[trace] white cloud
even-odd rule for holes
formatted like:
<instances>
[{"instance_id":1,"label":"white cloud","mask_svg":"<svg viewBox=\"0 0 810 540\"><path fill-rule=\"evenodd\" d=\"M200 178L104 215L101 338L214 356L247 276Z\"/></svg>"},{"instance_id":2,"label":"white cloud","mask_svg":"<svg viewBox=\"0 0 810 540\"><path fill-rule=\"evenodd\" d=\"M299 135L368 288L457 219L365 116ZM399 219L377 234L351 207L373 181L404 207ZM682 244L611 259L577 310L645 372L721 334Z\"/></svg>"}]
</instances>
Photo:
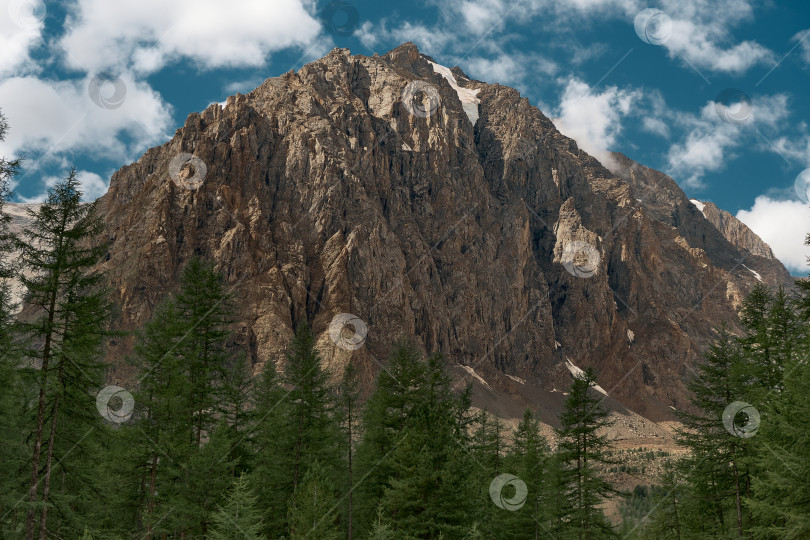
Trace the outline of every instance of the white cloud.
<instances>
[{"instance_id":1,"label":"white cloud","mask_svg":"<svg viewBox=\"0 0 810 540\"><path fill-rule=\"evenodd\" d=\"M763 195L756 198L754 205L750 210L741 210L737 213L736 217L762 238L772 249L775 255L787 268L795 273L804 273L808 272L807 258L810 254L810 247L804 245L805 236L810 230L810 206L797 201L781 201L772 199L767 196Z\"/></svg>"},{"instance_id":2,"label":"white cloud","mask_svg":"<svg viewBox=\"0 0 810 540\"><path fill-rule=\"evenodd\" d=\"M669 127L662 119L649 116L651 117L645 117L642 121L642 129L649 132L660 136L664 138L669 138Z\"/></svg>"},{"instance_id":3,"label":"white cloud","mask_svg":"<svg viewBox=\"0 0 810 540\"><path fill-rule=\"evenodd\" d=\"M0 99L10 127L6 140L0 144L0 155L13 156L22 152L48 155L71 151L85 151L97 158L121 160L134 158L134 152L141 152L145 146L168 138L171 124L170 108L152 88L127 76L121 79L126 93L118 108L106 109L98 106L91 98L89 89L92 78L71 81L52 81L29 77L15 77L0 81ZM112 87L102 86L100 92L109 99ZM29 160L25 164L27 170L37 168L37 162ZM124 134L128 136L128 143L119 137Z\"/></svg>"},{"instance_id":4,"label":"white cloud","mask_svg":"<svg viewBox=\"0 0 810 540\"><path fill-rule=\"evenodd\" d=\"M472 77L490 83L499 83L504 85L517 86L524 82L528 76L540 73L547 75L555 75L559 69L556 63L549 59L536 55L498 53L495 57L482 57L456 58L455 61L464 64L463 71Z\"/></svg>"},{"instance_id":5,"label":"white cloud","mask_svg":"<svg viewBox=\"0 0 810 540\"><path fill-rule=\"evenodd\" d=\"M609 165L611 161L608 151L614 146L621 129L621 120L630 113L632 105L644 97L640 90L625 90L610 86L600 93L595 92L588 84L575 78L570 78L561 98L554 122L562 133L574 139L581 148L601 161L604 165Z\"/></svg>"},{"instance_id":6,"label":"white cloud","mask_svg":"<svg viewBox=\"0 0 810 540\"><path fill-rule=\"evenodd\" d=\"M265 79L261 78L254 78L252 79L231 82L225 85L224 89L228 96L238 93L247 93L252 91L264 82Z\"/></svg>"},{"instance_id":7,"label":"white cloud","mask_svg":"<svg viewBox=\"0 0 810 540\"><path fill-rule=\"evenodd\" d=\"M318 37L322 26L305 8L301 0L232 0L225 2L218 0L115 0L77 0L65 24L66 32L60 43L66 54L65 60L68 66L84 71L95 72L111 69L122 70L131 69L141 73L151 73L171 62L185 57L195 61L205 68L232 66L262 66L270 52L289 47L306 47Z\"/></svg>"},{"instance_id":8,"label":"white cloud","mask_svg":"<svg viewBox=\"0 0 810 540\"><path fill-rule=\"evenodd\" d=\"M772 51L754 41L744 41L736 43L731 31L735 27L754 18L753 2L749 0L662 0L662 10L672 21L670 36L662 44L672 58L680 57L693 67L726 73L741 73L755 65L775 62L775 56Z\"/></svg>"},{"instance_id":9,"label":"white cloud","mask_svg":"<svg viewBox=\"0 0 810 540\"><path fill-rule=\"evenodd\" d=\"M45 11L39 11L37 7L44 10L44 4L38 4L33 0L0 0L0 52L0 77L22 69L32 69L29 53L30 49L41 40L41 33L44 26L42 19Z\"/></svg>"},{"instance_id":10,"label":"white cloud","mask_svg":"<svg viewBox=\"0 0 810 540\"><path fill-rule=\"evenodd\" d=\"M95 200L105 194L109 185L101 176L93 172L81 170L76 172L76 177L79 182L82 193L82 200L89 202ZM47 196L47 189L66 178L62 177L51 176L44 180L45 191L36 195L29 197L20 197L21 202L26 203L43 202Z\"/></svg>"},{"instance_id":11,"label":"white cloud","mask_svg":"<svg viewBox=\"0 0 810 540\"><path fill-rule=\"evenodd\" d=\"M713 101L708 102L701 110L699 115L680 113L669 113L671 120L687 131L683 141L675 144L669 150L667 172L681 184L697 190L703 187L703 178L707 172L715 172L725 168L727 161L734 156L734 151L744 144L759 145L763 128L773 128L779 125L788 117L787 96L781 95L758 97L750 101L751 107L750 117L738 125L723 120L718 112L718 105ZM762 148L776 152L776 148ZM733 103L729 110L735 107Z\"/></svg>"},{"instance_id":12,"label":"white cloud","mask_svg":"<svg viewBox=\"0 0 810 540\"><path fill-rule=\"evenodd\" d=\"M810 64L810 29L806 29L797 33L792 37L792 41L796 41L799 45L801 51L802 57L805 63Z\"/></svg>"}]
</instances>

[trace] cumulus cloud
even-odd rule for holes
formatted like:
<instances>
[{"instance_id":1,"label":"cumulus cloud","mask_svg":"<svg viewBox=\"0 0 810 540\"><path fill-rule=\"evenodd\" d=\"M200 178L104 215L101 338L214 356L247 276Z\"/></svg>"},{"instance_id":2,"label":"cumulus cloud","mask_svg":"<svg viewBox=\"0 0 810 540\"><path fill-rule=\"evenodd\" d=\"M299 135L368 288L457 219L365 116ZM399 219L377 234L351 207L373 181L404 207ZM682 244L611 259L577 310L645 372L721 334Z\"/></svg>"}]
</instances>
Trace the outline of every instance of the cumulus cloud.
<instances>
[{"instance_id":1,"label":"cumulus cloud","mask_svg":"<svg viewBox=\"0 0 810 540\"><path fill-rule=\"evenodd\" d=\"M562 95L559 106L556 110L554 123L562 133L574 139L581 148L601 161L604 165L609 165L611 161L609 151L615 144L622 127L622 119L631 112L631 107L644 96L640 90L628 90L610 86L601 92L597 92L586 83L576 78L570 78Z\"/></svg>"},{"instance_id":2,"label":"cumulus cloud","mask_svg":"<svg viewBox=\"0 0 810 540\"><path fill-rule=\"evenodd\" d=\"M322 25L305 9L302 0L232 0L228 2L217 0L175 0L171 2L160 0L77 0L65 24L66 31L59 43L66 53L65 61L68 66L84 71L97 72L109 69L131 69L140 73L151 73L180 58L190 58L205 68L263 65L271 52L288 47L306 47L317 38Z\"/></svg>"},{"instance_id":3,"label":"cumulus cloud","mask_svg":"<svg viewBox=\"0 0 810 540\"><path fill-rule=\"evenodd\" d=\"M121 77L118 88L119 96L115 96L116 87L112 83L91 86L92 77L69 81L51 81L29 76L9 78L0 82L0 102L11 127L5 141L0 144L0 155L18 155L22 152L49 155L72 151L90 152L94 157L121 160L134 157L131 153L168 137L171 123L170 107L148 84L136 81L130 76ZM101 98L123 98L119 101L107 101L112 108L104 108L93 101L92 89L97 89ZM37 163L28 161L25 168L36 168ZM120 135L126 135L126 142Z\"/></svg>"},{"instance_id":4,"label":"cumulus cloud","mask_svg":"<svg viewBox=\"0 0 810 540\"><path fill-rule=\"evenodd\" d=\"M763 195L757 197L752 208L748 210L741 210L737 213L736 217L762 238L772 249L776 257L790 270L795 273L804 274L808 271L807 257L810 256L810 247L804 245L805 235L810 229L810 206L799 201L783 200L775 200Z\"/></svg>"},{"instance_id":5,"label":"cumulus cloud","mask_svg":"<svg viewBox=\"0 0 810 540\"><path fill-rule=\"evenodd\" d=\"M45 14L44 5L33 0L0 0L0 64L0 77L23 69L27 70L33 68L29 54L31 48L41 40L41 33L44 26L43 18Z\"/></svg>"},{"instance_id":6,"label":"cumulus cloud","mask_svg":"<svg viewBox=\"0 0 810 540\"><path fill-rule=\"evenodd\" d=\"M667 172L683 185L695 189L703 188L703 178L707 172L715 172L723 169L729 159L733 157L735 150L744 144L756 145L763 135L761 129L776 127L788 117L787 96L781 95L757 97L750 101L750 115L739 123L728 122L722 118L725 113L735 114L743 104L739 102L726 104L710 101L703 107L698 115L683 113L670 113L671 120L687 131L683 140L670 147L667 158L668 162ZM774 147L765 148L776 152Z\"/></svg>"},{"instance_id":7,"label":"cumulus cloud","mask_svg":"<svg viewBox=\"0 0 810 540\"><path fill-rule=\"evenodd\" d=\"M749 0L662 0L662 10L671 21L672 25L668 37L662 44L668 52L670 57L680 57L693 67L726 73L741 73L756 65L775 62L775 56L772 51L753 41L736 42L730 30L743 23L754 19L753 3Z\"/></svg>"}]
</instances>

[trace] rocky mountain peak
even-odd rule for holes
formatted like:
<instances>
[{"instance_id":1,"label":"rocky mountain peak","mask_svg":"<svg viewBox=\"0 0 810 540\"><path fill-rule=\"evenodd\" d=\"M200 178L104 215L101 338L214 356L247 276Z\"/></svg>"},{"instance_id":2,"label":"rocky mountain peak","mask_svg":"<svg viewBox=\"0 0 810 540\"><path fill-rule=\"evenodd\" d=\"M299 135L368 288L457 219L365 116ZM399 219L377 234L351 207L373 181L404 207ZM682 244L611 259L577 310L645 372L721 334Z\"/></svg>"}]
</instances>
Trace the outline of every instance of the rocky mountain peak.
<instances>
[{"instance_id":1,"label":"rocky mountain peak","mask_svg":"<svg viewBox=\"0 0 810 540\"><path fill-rule=\"evenodd\" d=\"M468 79L459 68L444 71L409 42L381 56L366 57L339 48L299 70L268 79L255 90L190 115L172 139L114 174L101 204L111 245L105 268L121 311L121 328L141 326L176 283L181 267L194 255L213 259L235 293L239 305L236 347L246 351L257 367L280 357L297 322L307 320L316 332L325 361L335 369L355 361L368 384L382 367L391 344L400 335L412 335L424 349L443 352L460 379L474 382L477 402L506 415L529 405L546 412L558 409L575 367L594 366L614 408L628 407L652 419L668 418L672 407L686 407L685 377L720 321L732 321L743 296L757 281L747 267L769 284L791 283L788 274L775 259L731 241L697 210L671 178L620 155L612 172L559 132L549 119L512 88ZM132 342L119 342L109 354L122 381L129 376L121 361ZM338 338L346 313L356 318L355 335L348 343Z\"/></svg>"}]
</instances>

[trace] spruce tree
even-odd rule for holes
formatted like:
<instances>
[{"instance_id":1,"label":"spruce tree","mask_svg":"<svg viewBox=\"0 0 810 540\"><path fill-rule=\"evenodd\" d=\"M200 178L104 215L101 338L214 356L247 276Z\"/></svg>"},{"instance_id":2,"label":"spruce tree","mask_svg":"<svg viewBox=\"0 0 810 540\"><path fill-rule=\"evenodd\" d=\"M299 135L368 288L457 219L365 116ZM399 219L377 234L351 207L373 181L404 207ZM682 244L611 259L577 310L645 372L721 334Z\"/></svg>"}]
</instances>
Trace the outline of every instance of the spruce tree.
<instances>
[{"instance_id":1,"label":"spruce tree","mask_svg":"<svg viewBox=\"0 0 810 540\"><path fill-rule=\"evenodd\" d=\"M683 426L677 433L676 441L689 450L689 454L678 463L689 485L686 511L693 519L685 523L686 528L693 527L692 533L706 536L727 534L733 530L742 531L748 520L743 514L740 502L749 481L748 457L750 453L750 443L748 439L736 436L724 426L723 417L725 409L745 394L740 382L745 365L742 346L721 326L716 340L705 354L705 361L698 366L698 372L687 384L692 396L692 403L698 412L679 411L677 414Z\"/></svg>"},{"instance_id":2,"label":"spruce tree","mask_svg":"<svg viewBox=\"0 0 810 540\"><path fill-rule=\"evenodd\" d=\"M575 377L560 420L561 427L556 431L559 441L557 456L561 467L559 474L560 503L556 516L562 536L577 538L607 538L612 536L613 532L600 507L606 498L618 492L602 477L604 466L613 463L606 454L610 445L603 430L613 424L608 419L608 412L601 406L601 399L592 388L596 383L595 373L589 367L582 376Z\"/></svg>"},{"instance_id":3,"label":"spruce tree","mask_svg":"<svg viewBox=\"0 0 810 540\"><path fill-rule=\"evenodd\" d=\"M507 534L505 522L509 516L504 515L508 512L494 505L490 497L489 488L492 481L500 474L507 471L507 467L504 462L507 449L506 436L506 429L500 419L484 410L475 415L469 447L469 454L468 459L473 465L471 474L474 478L473 484L477 489L472 501L477 522L474 526L475 534L479 534L485 537L499 537Z\"/></svg>"},{"instance_id":4,"label":"spruce tree","mask_svg":"<svg viewBox=\"0 0 810 540\"><path fill-rule=\"evenodd\" d=\"M193 430L192 435L195 445L201 446L205 434L209 432L217 422L218 416L229 411L222 411L223 398L229 373L229 367L232 363L226 345L232 334L228 326L232 323L233 310L232 297L226 290L221 278L211 263L194 256L184 268L180 280L181 287L176 297L177 307L185 323L183 336L178 345L178 351L183 357L190 388L187 396L187 406L192 419Z\"/></svg>"},{"instance_id":5,"label":"spruce tree","mask_svg":"<svg viewBox=\"0 0 810 540\"><path fill-rule=\"evenodd\" d=\"M251 483L247 474L243 473L234 480L232 488L225 503L213 517L209 538L213 540L258 540L262 538L261 531L263 527L262 513L258 505L257 499L250 488Z\"/></svg>"},{"instance_id":6,"label":"spruce tree","mask_svg":"<svg viewBox=\"0 0 810 540\"><path fill-rule=\"evenodd\" d=\"M285 400L287 392L282 386L273 361L269 359L265 364L253 392L254 414L246 443L252 448L253 460L251 464L253 469L250 479L252 490L256 494L259 506L267 513L263 531L264 536L277 537L285 533L287 502L291 489L288 474L290 457L288 452L292 445L292 435L285 429L287 422L287 404Z\"/></svg>"},{"instance_id":7,"label":"spruce tree","mask_svg":"<svg viewBox=\"0 0 810 540\"><path fill-rule=\"evenodd\" d=\"M371 528L378 515L378 508L389 479L394 474L392 452L403 441L404 429L408 418L412 417L421 400L420 391L426 385L427 373L426 366L417 347L410 341L401 339L392 348L386 368L379 373L374 392L366 402L363 417L363 437L357 449L357 475L365 480L356 488L356 519L358 536L363 537L369 534Z\"/></svg>"},{"instance_id":8,"label":"spruce tree","mask_svg":"<svg viewBox=\"0 0 810 540\"><path fill-rule=\"evenodd\" d=\"M97 239L104 225L96 215L96 203L82 204L78 180L73 169L65 180L57 183L49 190L46 202L36 211L28 210L33 224L24 231L18 246L22 254L21 261L27 273L22 280L28 292L26 300L36 313L23 327L30 345L25 353L32 366L38 367L35 377L38 388L37 409L31 436L33 450L28 496L28 510L25 538L32 539L37 532L42 540L49 534L48 511L53 504L58 507L60 516L69 515L76 506L76 488L72 489L64 474L70 467L69 454L73 462L71 477L82 486L81 475L93 476L79 458L88 433L98 424L99 417L94 407L88 405L88 398L102 386L104 367L100 360L100 347L107 323L109 308L102 285L103 275L90 271L106 251L106 245ZM57 466L62 472L58 490L52 492L53 471Z\"/></svg>"},{"instance_id":9,"label":"spruce tree","mask_svg":"<svg viewBox=\"0 0 810 540\"><path fill-rule=\"evenodd\" d=\"M540 424L532 411L527 409L521 421L515 430L513 440L507 460L508 468L512 472L526 484L528 491L526 502L521 508L507 515L507 529L512 538L538 538L547 536L553 527L556 494L555 489L556 472L554 468L555 462L546 438L540 433Z\"/></svg>"},{"instance_id":10,"label":"spruce tree","mask_svg":"<svg viewBox=\"0 0 810 540\"><path fill-rule=\"evenodd\" d=\"M468 393L457 395L453 391L443 356L436 353L423 362L426 376L422 385L416 388L417 399L403 424L401 440L391 453L390 467L391 474L380 503L389 524L399 538L459 537L469 530L475 487L471 480L466 437L462 436L459 425L465 423L465 414L469 406Z\"/></svg>"},{"instance_id":11,"label":"spruce tree","mask_svg":"<svg viewBox=\"0 0 810 540\"><path fill-rule=\"evenodd\" d=\"M25 422L28 412L28 389L19 369L21 362L19 345L16 341L13 314L17 307L12 300L10 280L17 272L10 255L17 240L10 232L8 226L10 217L4 213L4 204L11 196L9 181L17 172L20 164L18 160L10 161L0 157L0 382L0 456L2 471L0 478L0 536L20 536L22 524L20 500L23 496L23 489L25 464L29 461L24 443L25 435ZM8 127L0 112L0 141L4 140Z\"/></svg>"},{"instance_id":12,"label":"spruce tree","mask_svg":"<svg viewBox=\"0 0 810 540\"><path fill-rule=\"evenodd\" d=\"M343 498L345 502L343 511L346 520L347 538L352 540L354 533L353 519L354 515L354 500L355 478L354 464L355 456L355 445L360 436L360 399L359 388L360 384L358 376L357 367L350 362L346 365L341 381L338 386L337 405L337 419L341 432L341 459L345 464L345 487L341 491L345 494Z\"/></svg>"},{"instance_id":13,"label":"spruce tree","mask_svg":"<svg viewBox=\"0 0 810 540\"><path fill-rule=\"evenodd\" d=\"M786 364L783 378L770 395L763 408L761 427L753 440L756 444L750 494L746 498L745 502L753 516L753 537L766 539L775 538L797 539L810 537L810 465L807 458L810 454L810 436L807 427L807 420L810 416L810 367L806 354L808 344L806 340L795 340L790 346L800 348L803 353ZM808 324L805 316L795 315L796 323Z\"/></svg>"},{"instance_id":14,"label":"spruce tree","mask_svg":"<svg viewBox=\"0 0 810 540\"><path fill-rule=\"evenodd\" d=\"M192 428L190 419L186 412L186 397L190 392L190 384L185 374L184 360L179 348L185 329L175 302L170 297L156 308L152 318L138 334L130 363L137 368L140 375L139 387L133 392L136 404L135 423L129 431L131 442L127 458L122 465L132 467L131 482L140 487L136 504L139 508L138 525L148 535L171 531L167 528L155 530L155 525L168 526L163 517L170 510L169 486L178 481L171 461L183 460L188 453L192 437Z\"/></svg>"},{"instance_id":15,"label":"spruce tree","mask_svg":"<svg viewBox=\"0 0 810 540\"><path fill-rule=\"evenodd\" d=\"M283 376L277 376L273 363L268 361L257 389L255 428L251 430L251 444L255 445L254 462L254 475L255 487L260 504L269 512L265 533L275 537L285 533L288 501L312 464L318 461L332 486L346 477L338 475L343 466L339 453L340 438L338 422L334 414L334 393L315 347L315 338L309 326L303 322L298 327L288 348Z\"/></svg>"},{"instance_id":16,"label":"spruce tree","mask_svg":"<svg viewBox=\"0 0 810 540\"><path fill-rule=\"evenodd\" d=\"M341 531L338 521L340 516L337 511L338 501L329 473L319 462L315 461L309 465L303 478L296 486L289 503L288 518L289 536L290 540L301 540L305 538L316 538L324 540L338 540L345 536Z\"/></svg>"}]
</instances>

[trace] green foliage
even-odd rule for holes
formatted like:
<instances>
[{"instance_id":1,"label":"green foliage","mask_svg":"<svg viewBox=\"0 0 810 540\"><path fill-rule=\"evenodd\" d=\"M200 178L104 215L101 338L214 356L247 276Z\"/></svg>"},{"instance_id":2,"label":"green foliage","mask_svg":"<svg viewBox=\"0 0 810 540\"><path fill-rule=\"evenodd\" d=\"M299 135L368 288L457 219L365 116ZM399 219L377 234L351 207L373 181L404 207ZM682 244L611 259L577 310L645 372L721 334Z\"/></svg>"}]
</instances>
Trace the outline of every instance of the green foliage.
<instances>
[{"instance_id":1,"label":"green foliage","mask_svg":"<svg viewBox=\"0 0 810 540\"><path fill-rule=\"evenodd\" d=\"M180 290L155 308L152 320L136 333L131 365L139 377L131 389L136 405L133 418L120 424L102 421L93 398L104 384L101 350L109 311L102 275L92 271L104 251L94 205L81 204L75 172L53 188L22 239L12 238L0 216L0 257L13 246L23 251L27 307L25 322L15 321L7 283L20 269L0 261L0 474L0 537L47 536L66 538L346 538L578 538L686 539L691 538L810 538L810 439L807 428L810 388L810 282L799 282L800 297L758 285L746 299L739 315L744 334L737 336L722 328L689 382L693 407L679 414L683 425L677 439L688 451L684 458L668 460L653 485L640 485L624 497L620 526L611 527L602 511L606 499L620 495L604 477L608 471L642 472L670 454L653 448L612 451L605 433L610 424L591 370L574 380L560 420L555 451L543 437L539 418L528 409L512 434L506 432L502 421L484 411L471 415L471 391L454 388L442 355L424 353L406 338L396 343L368 401L361 400L357 357L348 363L339 384L331 385L309 325L299 323L283 358L259 359L263 368L256 378L246 357L231 351L233 308L230 293L210 262L192 258L182 272ZM526 499L517 507L502 508L489 497L492 480L507 472L526 485ZM761 413L760 430L740 437L745 414L730 425L726 407L737 400L749 403ZM8 194L6 181L19 164L0 160L0 210ZM515 486L505 486L502 498L516 495ZM0 114L0 141L7 128Z\"/></svg>"},{"instance_id":2,"label":"green foliage","mask_svg":"<svg viewBox=\"0 0 810 540\"><path fill-rule=\"evenodd\" d=\"M250 489L251 483L247 475L243 473L234 480L232 489L226 500L225 504L213 515L212 526L209 536L212 540L257 540L262 538L261 531L263 527L262 513L256 497Z\"/></svg>"},{"instance_id":3,"label":"green foliage","mask_svg":"<svg viewBox=\"0 0 810 540\"><path fill-rule=\"evenodd\" d=\"M26 229L17 244L25 273L19 275L28 292L26 299L34 314L20 327L28 345L23 351L31 368L26 373L37 386L36 414L30 424L32 445L31 472L28 498L27 535L32 536L37 528L42 535L47 530L55 534L79 535L82 529L77 529L77 509L82 508L87 486L92 486L94 474L82 455L93 455L95 441L89 434L98 427L101 419L88 396L96 394L103 385L104 366L101 361L101 344L106 330L109 308L103 284L103 275L91 270L106 251L106 245L98 239L103 226L96 214L96 203L84 204L74 169L67 178L50 188L46 201L36 211L28 210L33 224ZM47 517L51 508L55 508L50 523ZM58 475L60 482L55 486L52 481Z\"/></svg>"},{"instance_id":4,"label":"green foliage","mask_svg":"<svg viewBox=\"0 0 810 540\"><path fill-rule=\"evenodd\" d=\"M328 380L328 375L322 368L313 333L307 324L300 324L287 351L284 377L278 377L273 364L267 362L258 390L256 405L256 427L252 431L256 450L254 467L260 504L270 512L265 533L275 536L282 535L287 528L287 503L311 466L318 461L331 486L346 477L337 475L344 470L339 449L341 445L338 421L335 415L335 394Z\"/></svg>"},{"instance_id":5,"label":"green foliage","mask_svg":"<svg viewBox=\"0 0 810 540\"><path fill-rule=\"evenodd\" d=\"M601 538L612 537L613 532L601 509L604 499L618 492L603 478L599 467L613 463L606 454L609 445L604 431L613 424L608 420L608 413L601 404L601 395L590 389L597 383L594 372L590 368L580 377L575 377L560 420L561 426L557 431L559 442L557 457L560 467L558 478L558 486L560 490L560 503L557 507L557 525L561 536L577 538Z\"/></svg>"},{"instance_id":6,"label":"green foliage","mask_svg":"<svg viewBox=\"0 0 810 540\"><path fill-rule=\"evenodd\" d=\"M316 538L326 540L337 540L343 537L338 519L337 507L338 502L334 488L325 469L320 462L316 461L309 465L308 469L301 481L296 487L289 504L288 516L289 538L293 540L308 538Z\"/></svg>"},{"instance_id":7,"label":"green foliage","mask_svg":"<svg viewBox=\"0 0 810 540\"><path fill-rule=\"evenodd\" d=\"M526 483L528 494L523 507L507 515L508 520L505 528L512 535L503 537L520 538L548 536L554 527L557 494L556 490L559 473L546 438L540 434L540 423L532 411L526 410L522 419L515 431L511 448L507 459L508 469Z\"/></svg>"},{"instance_id":8,"label":"green foliage","mask_svg":"<svg viewBox=\"0 0 810 540\"><path fill-rule=\"evenodd\" d=\"M767 539L773 538L796 539L810 537L810 450L810 433L807 420L810 416L810 365L805 357L788 366L779 390L763 411L762 429L756 435L757 450L754 462L755 468L751 495L745 500L753 515L753 532L755 537Z\"/></svg>"}]
</instances>

